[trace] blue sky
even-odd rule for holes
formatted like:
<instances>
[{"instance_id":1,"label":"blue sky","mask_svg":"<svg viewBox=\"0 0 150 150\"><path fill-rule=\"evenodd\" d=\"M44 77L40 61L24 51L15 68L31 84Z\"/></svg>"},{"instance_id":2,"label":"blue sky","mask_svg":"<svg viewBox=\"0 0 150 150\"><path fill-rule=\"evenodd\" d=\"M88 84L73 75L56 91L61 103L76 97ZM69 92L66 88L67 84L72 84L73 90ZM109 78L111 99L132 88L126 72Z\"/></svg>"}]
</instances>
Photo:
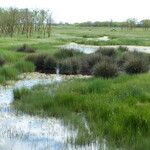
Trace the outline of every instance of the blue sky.
<instances>
[{"instance_id":1,"label":"blue sky","mask_svg":"<svg viewBox=\"0 0 150 150\"><path fill-rule=\"evenodd\" d=\"M149 11L150 4L150 0L0 0L0 7L8 7L31 8L35 9L36 8L49 9L52 11L53 17L56 22L61 22L59 21L65 22L69 22L73 23L73 22L94 21L103 21L108 20L123 21L127 19L128 18L136 18L139 20L146 18L150 19L150 9Z\"/></svg>"}]
</instances>

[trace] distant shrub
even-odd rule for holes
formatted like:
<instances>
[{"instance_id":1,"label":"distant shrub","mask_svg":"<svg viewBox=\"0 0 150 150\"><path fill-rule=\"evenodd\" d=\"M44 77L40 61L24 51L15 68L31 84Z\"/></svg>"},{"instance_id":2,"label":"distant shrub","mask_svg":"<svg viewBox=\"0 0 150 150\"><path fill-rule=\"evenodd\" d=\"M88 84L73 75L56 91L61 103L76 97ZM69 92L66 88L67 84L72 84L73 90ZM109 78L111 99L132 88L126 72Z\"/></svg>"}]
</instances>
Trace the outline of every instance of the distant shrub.
<instances>
[{"instance_id":1,"label":"distant shrub","mask_svg":"<svg viewBox=\"0 0 150 150\"><path fill-rule=\"evenodd\" d=\"M56 70L57 62L55 58L51 56L47 56L44 61L44 72L49 73L56 73Z\"/></svg>"},{"instance_id":2,"label":"distant shrub","mask_svg":"<svg viewBox=\"0 0 150 150\"><path fill-rule=\"evenodd\" d=\"M35 71L35 66L32 62L24 61L19 61L21 62L17 62L15 65L15 68L20 72L31 72Z\"/></svg>"},{"instance_id":3,"label":"distant shrub","mask_svg":"<svg viewBox=\"0 0 150 150\"><path fill-rule=\"evenodd\" d=\"M99 76L106 78L113 77L117 76L118 74L118 69L116 65L108 62L109 61L104 61L101 63L99 63L94 66L93 70L93 74L98 77Z\"/></svg>"},{"instance_id":4,"label":"distant shrub","mask_svg":"<svg viewBox=\"0 0 150 150\"><path fill-rule=\"evenodd\" d=\"M3 66L4 65L6 61L3 56L0 56L0 66Z\"/></svg>"},{"instance_id":5,"label":"distant shrub","mask_svg":"<svg viewBox=\"0 0 150 150\"><path fill-rule=\"evenodd\" d=\"M60 71L61 74L71 75L72 74L79 74L80 72L79 73L80 67L80 59L76 57L72 57L74 58L69 58L64 60L59 63Z\"/></svg>"},{"instance_id":6,"label":"distant shrub","mask_svg":"<svg viewBox=\"0 0 150 150\"><path fill-rule=\"evenodd\" d=\"M24 44L18 48L17 49L18 52L22 52L33 53L35 52L35 49L30 47L29 45L25 44Z\"/></svg>"},{"instance_id":7,"label":"distant shrub","mask_svg":"<svg viewBox=\"0 0 150 150\"><path fill-rule=\"evenodd\" d=\"M148 72L149 71L149 67L146 61L140 58L136 57L132 59L127 62L126 61L125 67L125 71L130 74L134 74Z\"/></svg>"},{"instance_id":8,"label":"distant shrub","mask_svg":"<svg viewBox=\"0 0 150 150\"><path fill-rule=\"evenodd\" d=\"M130 74L135 73L146 72L148 70L150 62L149 61L149 55L137 52L125 52L120 55L119 56L116 61L117 61L117 64L120 69L120 70L125 71L128 73L132 73Z\"/></svg>"},{"instance_id":9,"label":"distant shrub","mask_svg":"<svg viewBox=\"0 0 150 150\"><path fill-rule=\"evenodd\" d=\"M32 92L31 91L31 90L24 88L20 89L15 89L13 90L14 98L15 100L19 100L24 96Z\"/></svg>"},{"instance_id":10,"label":"distant shrub","mask_svg":"<svg viewBox=\"0 0 150 150\"><path fill-rule=\"evenodd\" d=\"M95 52L97 53L101 53L103 55L107 56L112 57L116 55L116 50L113 48L105 48L101 47Z\"/></svg>"},{"instance_id":11,"label":"distant shrub","mask_svg":"<svg viewBox=\"0 0 150 150\"><path fill-rule=\"evenodd\" d=\"M54 54L55 57L59 59L62 59L70 57L78 56L83 55L83 52L77 51L73 49L66 49L62 48L64 49L59 49L61 50Z\"/></svg>"},{"instance_id":12,"label":"distant shrub","mask_svg":"<svg viewBox=\"0 0 150 150\"><path fill-rule=\"evenodd\" d=\"M33 62L36 68L36 71L43 72L44 72L44 67L45 59L47 58L47 54L37 54L33 55L30 55L26 57L26 60L29 61Z\"/></svg>"}]
</instances>

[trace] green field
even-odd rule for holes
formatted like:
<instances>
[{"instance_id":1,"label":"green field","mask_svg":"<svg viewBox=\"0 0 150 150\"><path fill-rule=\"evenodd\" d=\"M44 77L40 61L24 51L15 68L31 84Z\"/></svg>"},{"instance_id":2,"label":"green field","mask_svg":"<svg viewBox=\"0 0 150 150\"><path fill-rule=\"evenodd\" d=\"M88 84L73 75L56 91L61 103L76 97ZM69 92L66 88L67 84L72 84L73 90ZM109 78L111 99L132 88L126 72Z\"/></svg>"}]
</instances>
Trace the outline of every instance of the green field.
<instances>
[{"instance_id":1,"label":"green field","mask_svg":"<svg viewBox=\"0 0 150 150\"><path fill-rule=\"evenodd\" d=\"M29 114L46 116L59 118L63 118L64 122L71 124L80 131L76 140L76 144L82 145L98 139L99 141L104 138L107 140L108 144L111 148L121 147L125 149L142 150L149 150L150 146L149 142L150 138L150 85L150 76L148 72L143 74L133 75L122 74L116 78L106 79L93 77L89 79L82 79L65 82L56 87L55 85L49 86L37 86L30 91L23 89L20 91L14 91L16 100L14 101L13 106L17 109ZM60 50L60 46L73 42L90 45L127 45L150 46L150 30L146 31L141 28L136 28L132 30L122 30L119 28L112 32L111 28L101 27L80 27L71 25L69 26L53 26L52 30L52 34L50 38L40 38L40 34L33 35L31 38L27 38L23 35L16 35L12 38L8 37L0 37L0 57L5 59L5 64L0 67L0 83L3 84L10 80L17 80L19 74L26 72L34 72L35 68L34 64L30 62L27 62L25 58L31 53L19 52L15 50L24 44L28 44L32 48L36 49L35 54L42 54L53 55ZM102 37L107 36L111 39L108 41L90 41L86 38L95 38ZM88 124L91 134L88 134L87 130L83 121L84 117ZM54 96L49 95L48 90L53 90L56 92Z\"/></svg>"},{"instance_id":2,"label":"green field","mask_svg":"<svg viewBox=\"0 0 150 150\"><path fill-rule=\"evenodd\" d=\"M1 74L1 70L6 67L8 68L10 67L15 69L10 69L10 71L13 75L10 79L16 79L16 74L20 73L20 70L15 70L17 69L13 66L17 63L24 60L25 56L29 54L16 52L16 48L20 46L25 43L31 46L32 47L37 49L36 53L46 53L53 54L57 51L59 50L59 46L72 42L76 42L81 44L100 45L133 45L150 46L150 30L146 31L144 29L138 28L137 28L133 30L122 30L119 28L116 29L116 31L111 31L111 28L101 27L88 27L68 26L54 26L52 29L52 34L50 38L38 38L41 36L38 33L31 38L28 38L24 35L17 35L12 38L8 37L0 37L0 56L4 57L6 61L5 66L2 66L4 67L0 69L0 83L2 83L9 79L9 78L10 77L5 77L5 75ZM111 40L106 42L102 41L87 41L86 38L93 38L100 37L103 36L108 36ZM28 71L28 69L25 70Z\"/></svg>"},{"instance_id":3,"label":"green field","mask_svg":"<svg viewBox=\"0 0 150 150\"><path fill-rule=\"evenodd\" d=\"M62 37L62 35L65 36L65 40L63 41L67 41L67 40L75 42L84 44L99 45L137 45L146 46L150 46L150 40L149 42L150 34L150 30L145 31L144 29L140 28L136 28L133 30L127 30L125 29L123 30L119 28L116 28L116 31L112 31L112 29L108 27L85 27L69 26L55 27L54 31L56 34L60 33L60 40ZM107 36L112 40L105 42L86 42L85 38L89 38L104 37L102 36Z\"/></svg>"}]
</instances>

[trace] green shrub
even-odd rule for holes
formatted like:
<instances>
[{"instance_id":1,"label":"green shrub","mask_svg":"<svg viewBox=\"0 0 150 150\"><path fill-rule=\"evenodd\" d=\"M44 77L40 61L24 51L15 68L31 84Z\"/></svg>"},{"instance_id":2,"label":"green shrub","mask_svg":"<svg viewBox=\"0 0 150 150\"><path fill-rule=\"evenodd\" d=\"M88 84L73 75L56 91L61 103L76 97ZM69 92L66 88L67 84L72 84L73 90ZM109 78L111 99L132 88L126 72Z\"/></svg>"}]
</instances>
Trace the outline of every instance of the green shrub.
<instances>
[{"instance_id":1,"label":"green shrub","mask_svg":"<svg viewBox=\"0 0 150 150\"><path fill-rule=\"evenodd\" d=\"M49 73L56 73L56 70L57 62L55 58L51 56L49 56L45 58L44 63L44 72Z\"/></svg>"},{"instance_id":2,"label":"green shrub","mask_svg":"<svg viewBox=\"0 0 150 150\"><path fill-rule=\"evenodd\" d=\"M69 75L74 74L79 74L80 66L80 59L76 57L72 57L74 58L69 58L64 60L59 63L60 73L63 74Z\"/></svg>"},{"instance_id":3,"label":"green shrub","mask_svg":"<svg viewBox=\"0 0 150 150\"><path fill-rule=\"evenodd\" d=\"M94 65L102 61L103 58L101 54L97 53L98 54L89 54L83 57L82 56L80 68L80 73L83 74L89 75L92 74L92 69Z\"/></svg>"},{"instance_id":4,"label":"green shrub","mask_svg":"<svg viewBox=\"0 0 150 150\"><path fill-rule=\"evenodd\" d=\"M35 52L35 49L30 47L29 45L25 44L24 44L18 48L17 49L18 52L22 52L33 53Z\"/></svg>"},{"instance_id":5,"label":"green shrub","mask_svg":"<svg viewBox=\"0 0 150 150\"><path fill-rule=\"evenodd\" d=\"M101 76L105 78L114 77L118 75L118 69L116 65L111 63L107 61L104 61L101 63L96 64L94 68L93 69L93 74L98 77L99 76Z\"/></svg>"},{"instance_id":6,"label":"green shrub","mask_svg":"<svg viewBox=\"0 0 150 150\"><path fill-rule=\"evenodd\" d=\"M35 67L33 63L31 62L25 61L21 61L15 64L15 68L20 72L22 73L25 72L34 72L35 71Z\"/></svg>"},{"instance_id":7,"label":"green shrub","mask_svg":"<svg viewBox=\"0 0 150 150\"><path fill-rule=\"evenodd\" d=\"M83 55L83 52L77 51L73 49L59 49L61 50L56 53L55 54L54 56L59 59L62 59L70 57L79 56Z\"/></svg>"},{"instance_id":8,"label":"green shrub","mask_svg":"<svg viewBox=\"0 0 150 150\"><path fill-rule=\"evenodd\" d=\"M3 66L4 65L6 61L5 61L4 57L0 56L0 66Z\"/></svg>"},{"instance_id":9,"label":"green shrub","mask_svg":"<svg viewBox=\"0 0 150 150\"><path fill-rule=\"evenodd\" d=\"M144 60L140 58L136 57L132 59L127 62L126 61L125 67L125 71L130 74L134 74L148 72L149 71L149 67L145 60Z\"/></svg>"},{"instance_id":10,"label":"green shrub","mask_svg":"<svg viewBox=\"0 0 150 150\"><path fill-rule=\"evenodd\" d=\"M112 57L116 55L116 50L113 48L105 48L101 47L95 52L97 53L101 53L103 55L107 56Z\"/></svg>"},{"instance_id":11,"label":"green shrub","mask_svg":"<svg viewBox=\"0 0 150 150\"><path fill-rule=\"evenodd\" d=\"M147 54L137 52L133 51L135 52L131 52L127 51L128 52L125 52L118 56L118 58L116 59L118 67L121 68L119 69L123 71L125 70L129 67L126 66L129 66L130 63L130 67L132 62L134 63L138 61L141 62L141 65L146 66L144 68L146 67L147 69L150 63L149 59L149 55Z\"/></svg>"},{"instance_id":12,"label":"green shrub","mask_svg":"<svg viewBox=\"0 0 150 150\"><path fill-rule=\"evenodd\" d=\"M125 64L125 63L133 59L134 58L134 54L133 54L130 52L125 52L123 53L117 57L116 61L118 66L122 72L123 70L124 72Z\"/></svg>"}]
</instances>

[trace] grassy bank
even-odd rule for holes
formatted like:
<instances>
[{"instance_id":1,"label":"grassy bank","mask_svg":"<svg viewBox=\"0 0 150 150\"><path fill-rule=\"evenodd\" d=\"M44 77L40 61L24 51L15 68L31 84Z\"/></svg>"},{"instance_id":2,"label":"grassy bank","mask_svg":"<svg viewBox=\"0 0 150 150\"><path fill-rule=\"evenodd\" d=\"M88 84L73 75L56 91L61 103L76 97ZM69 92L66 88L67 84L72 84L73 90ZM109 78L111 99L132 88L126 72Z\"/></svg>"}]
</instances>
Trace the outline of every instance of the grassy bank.
<instances>
[{"instance_id":1,"label":"grassy bank","mask_svg":"<svg viewBox=\"0 0 150 150\"><path fill-rule=\"evenodd\" d=\"M83 144L88 143L96 139L100 139L105 137L111 146L116 147L123 147L126 149L136 149L142 150L143 146L145 150L150 149L150 145L148 141L150 138L150 93L150 83L149 85L150 78L149 74L143 74L141 75L136 75L132 76L124 75L118 77L114 79L109 79L107 80L99 78L83 79L72 81L66 82L57 87L55 85L51 86L40 86L36 87L31 91L24 90L18 91L14 91L15 97L16 98L13 104L15 108L24 112L35 115L41 115L52 116L60 118L63 118L66 123L70 123L79 129L78 137L75 141L79 144ZM86 120L90 130L90 134L87 128L85 128L85 120ZM55 95L51 94L55 92Z\"/></svg>"}]
</instances>

